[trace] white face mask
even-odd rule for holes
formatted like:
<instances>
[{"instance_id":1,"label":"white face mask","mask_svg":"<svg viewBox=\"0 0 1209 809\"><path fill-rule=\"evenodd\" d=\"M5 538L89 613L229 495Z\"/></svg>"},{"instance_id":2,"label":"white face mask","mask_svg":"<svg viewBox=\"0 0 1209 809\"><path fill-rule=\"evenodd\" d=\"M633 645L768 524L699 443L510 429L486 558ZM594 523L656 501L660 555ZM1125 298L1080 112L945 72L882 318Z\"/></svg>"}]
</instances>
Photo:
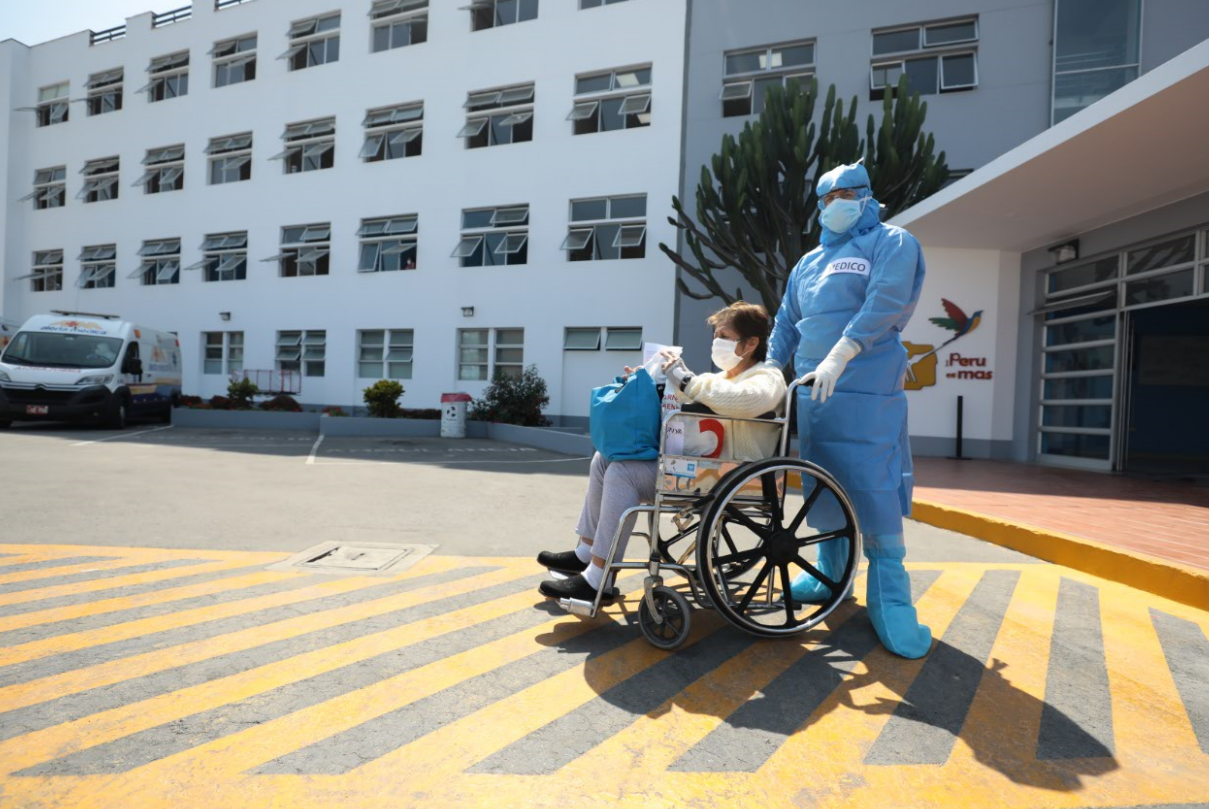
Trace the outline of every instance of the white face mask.
<instances>
[{"instance_id":1,"label":"white face mask","mask_svg":"<svg viewBox=\"0 0 1209 809\"><path fill-rule=\"evenodd\" d=\"M714 365L725 371L729 371L741 363L745 357L736 354L737 341L719 338L714 338L712 345L711 358Z\"/></svg>"}]
</instances>

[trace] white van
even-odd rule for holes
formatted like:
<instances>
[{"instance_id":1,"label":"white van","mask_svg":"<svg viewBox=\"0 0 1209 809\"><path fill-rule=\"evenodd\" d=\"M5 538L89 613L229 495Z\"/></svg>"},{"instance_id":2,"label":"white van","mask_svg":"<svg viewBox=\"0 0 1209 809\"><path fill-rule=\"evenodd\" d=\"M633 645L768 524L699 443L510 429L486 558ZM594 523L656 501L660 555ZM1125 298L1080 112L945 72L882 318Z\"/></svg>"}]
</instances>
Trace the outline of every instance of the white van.
<instances>
[{"instance_id":1,"label":"white van","mask_svg":"<svg viewBox=\"0 0 1209 809\"><path fill-rule=\"evenodd\" d=\"M120 430L132 416L156 416L170 422L172 405L180 398L182 370L179 343L175 335L132 324L112 315L57 311L52 314L32 316L11 339L0 355L0 428L8 428L13 421L37 420L101 422Z\"/></svg>"}]
</instances>

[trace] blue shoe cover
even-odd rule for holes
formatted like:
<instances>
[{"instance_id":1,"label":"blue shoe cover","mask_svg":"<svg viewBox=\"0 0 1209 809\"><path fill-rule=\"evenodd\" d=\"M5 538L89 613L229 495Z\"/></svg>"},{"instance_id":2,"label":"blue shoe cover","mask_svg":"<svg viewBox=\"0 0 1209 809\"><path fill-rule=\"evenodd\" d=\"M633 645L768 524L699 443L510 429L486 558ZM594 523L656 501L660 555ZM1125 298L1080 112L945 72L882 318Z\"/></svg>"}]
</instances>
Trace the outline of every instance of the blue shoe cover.
<instances>
[{"instance_id":1,"label":"blue shoe cover","mask_svg":"<svg viewBox=\"0 0 1209 809\"><path fill-rule=\"evenodd\" d=\"M834 581L838 581L843 577L848 550L849 539L841 537L818 544L818 556L817 567L821 573ZM831 597L832 591L808 572L802 570L791 583L790 591L796 603L817 603L826 601ZM851 597L851 584L843 597Z\"/></svg>"},{"instance_id":2,"label":"blue shoe cover","mask_svg":"<svg viewBox=\"0 0 1209 809\"><path fill-rule=\"evenodd\" d=\"M917 659L927 654L931 647L932 635L929 628L918 623L916 610L911 603L909 577L903 566L901 558L870 556L867 577L867 602L869 614L876 633L886 649L895 654L908 659Z\"/></svg>"}]
</instances>

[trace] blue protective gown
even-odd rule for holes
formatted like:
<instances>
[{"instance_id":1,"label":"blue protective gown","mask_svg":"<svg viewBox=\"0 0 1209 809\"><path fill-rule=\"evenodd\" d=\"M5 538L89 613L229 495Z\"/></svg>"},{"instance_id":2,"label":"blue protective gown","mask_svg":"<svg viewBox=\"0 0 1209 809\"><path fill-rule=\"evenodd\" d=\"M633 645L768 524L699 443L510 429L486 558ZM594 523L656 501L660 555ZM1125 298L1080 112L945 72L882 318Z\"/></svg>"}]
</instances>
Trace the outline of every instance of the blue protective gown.
<instances>
[{"instance_id":1,"label":"blue protective gown","mask_svg":"<svg viewBox=\"0 0 1209 809\"><path fill-rule=\"evenodd\" d=\"M827 402L811 401L808 388L798 400L801 456L824 467L836 477L852 499L863 534L902 534L904 517L910 513L913 473L907 428L907 403L903 388L908 358L900 336L917 304L926 271L919 242L905 230L879 222L877 200L870 200L857 223L842 235L823 229L822 245L804 256L792 271L770 340L769 358L784 368L792 356L798 378L812 371L843 336L860 344L862 351L849 362ZM836 503L828 499L812 510L807 523L820 530L830 530L843 521Z\"/></svg>"}]
</instances>

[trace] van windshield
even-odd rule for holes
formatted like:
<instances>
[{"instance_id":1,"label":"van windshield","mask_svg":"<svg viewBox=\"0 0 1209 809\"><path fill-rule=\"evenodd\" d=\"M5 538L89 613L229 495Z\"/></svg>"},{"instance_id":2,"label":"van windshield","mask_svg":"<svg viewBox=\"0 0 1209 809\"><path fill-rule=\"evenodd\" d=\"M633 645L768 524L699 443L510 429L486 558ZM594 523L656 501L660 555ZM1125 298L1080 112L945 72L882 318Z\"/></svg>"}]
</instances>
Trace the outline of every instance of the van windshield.
<instances>
[{"instance_id":1,"label":"van windshield","mask_svg":"<svg viewBox=\"0 0 1209 809\"><path fill-rule=\"evenodd\" d=\"M119 356L123 341L119 338L77 334L34 332L20 332L9 344L0 359L7 364L46 367L85 368L107 368L113 365Z\"/></svg>"}]
</instances>

